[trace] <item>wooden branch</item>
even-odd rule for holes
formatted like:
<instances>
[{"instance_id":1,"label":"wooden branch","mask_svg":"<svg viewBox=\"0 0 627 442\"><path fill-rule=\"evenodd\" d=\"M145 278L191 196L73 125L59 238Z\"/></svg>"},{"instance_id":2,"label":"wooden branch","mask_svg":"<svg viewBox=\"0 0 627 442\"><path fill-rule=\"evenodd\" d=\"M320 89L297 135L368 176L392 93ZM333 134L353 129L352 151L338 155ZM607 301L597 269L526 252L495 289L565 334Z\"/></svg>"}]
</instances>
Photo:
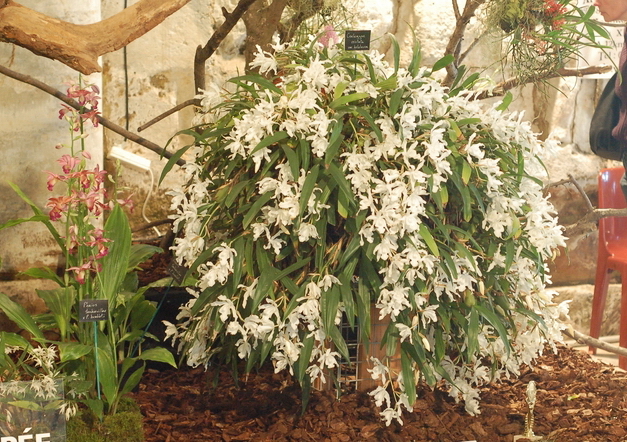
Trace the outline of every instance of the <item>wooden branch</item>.
<instances>
[{"instance_id":1,"label":"wooden branch","mask_svg":"<svg viewBox=\"0 0 627 442\"><path fill-rule=\"evenodd\" d=\"M249 8L256 0L240 0L233 12L229 13L223 7L223 14L225 17L225 21L214 33L204 47L198 46L195 54L194 63L194 74L195 90L197 94L206 87L205 72L205 63L215 52L221 43Z\"/></svg>"},{"instance_id":2,"label":"wooden branch","mask_svg":"<svg viewBox=\"0 0 627 442\"><path fill-rule=\"evenodd\" d=\"M574 76L579 77L583 77L587 75L599 74L608 72L612 70L613 66L591 66L586 68L574 69L562 68L556 72L550 73L543 77L544 79L548 79L560 77L570 77ZM483 99L505 95L504 94L509 90L529 83L527 82L522 82L517 78L511 78L499 84L490 92L487 91L477 95L475 99Z\"/></svg>"},{"instance_id":3,"label":"wooden branch","mask_svg":"<svg viewBox=\"0 0 627 442\"><path fill-rule=\"evenodd\" d=\"M589 346L607 351L611 353L623 356L627 356L627 349L619 346L612 345L608 343L584 334L571 327L570 328L562 331L562 333L581 344L585 344Z\"/></svg>"},{"instance_id":4,"label":"wooden branch","mask_svg":"<svg viewBox=\"0 0 627 442\"><path fill-rule=\"evenodd\" d=\"M61 92L46 84L29 76L19 73L0 65L0 73L14 79L33 86L57 98L73 108L77 110L81 110L80 104L71 98ZM169 159L174 155L160 146L136 134L131 132L99 115L96 116L101 125L123 136L129 140L147 148ZM179 159L176 164L182 165L185 164L185 160Z\"/></svg>"},{"instance_id":5,"label":"wooden branch","mask_svg":"<svg viewBox=\"0 0 627 442\"><path fill-rule=\"evenodd\" d=\"M586 235L598 229L598 221L604 217L617 216L627 216L627 209L623 209L607 208L608 209L594 208L583 188L570 173L567 180L562 180L558 182L547 184L545 191L552 187L567 184L571 184L575 186L582 198L584 198L588 212L575 223L564 227L564 235L570 238L582 235Z\"/></svg>"},{"instance_id":6,"label":"wooden branch","mask_svg":"<svg viewBox=\"0 0 627 442\"><path fill-rule=\"evenodd\" d=\"M448 65L447 68L447 75L443 83L445 85L451 85L457 73L459 62L458 58L461 51L461 45L467 25L475 14L476 10L487 0L468 0L465 5L463 12L459 15L458 5L455 0L453 4L456 17L456 24L448 43L444 53L447 54L451 54L455 56L455 62Z\"/></svg>"},{"instance_id":7,"label":"wooden branch","mask_svg":"<svg viewBox=\"0 0 627 442\"><path fill-rule=\"evenodd\" d=\"M167 117L172 114L181 110L191 105L201 106L201 100L197 98L193 98L185 101L185 102L179 104L159 115L143 125L138 127L138 133L146 129Z\"/></svg>"},{"instance_id":8,"label":"wooden branch","mask_svg":"<svg viewBox=\"0 0 627 442\"><path fill-rule=\"evenodd\" d=\"M27 49L38 55L57 60L84 74L102 71L97 60L99 56L121 48L148 32L191 0L141 0L111 17L96 23L85 25L79 25L59 20L23 6L12 0L0 0L0 40L18 45Z\"/></svg>"}]
</instances>

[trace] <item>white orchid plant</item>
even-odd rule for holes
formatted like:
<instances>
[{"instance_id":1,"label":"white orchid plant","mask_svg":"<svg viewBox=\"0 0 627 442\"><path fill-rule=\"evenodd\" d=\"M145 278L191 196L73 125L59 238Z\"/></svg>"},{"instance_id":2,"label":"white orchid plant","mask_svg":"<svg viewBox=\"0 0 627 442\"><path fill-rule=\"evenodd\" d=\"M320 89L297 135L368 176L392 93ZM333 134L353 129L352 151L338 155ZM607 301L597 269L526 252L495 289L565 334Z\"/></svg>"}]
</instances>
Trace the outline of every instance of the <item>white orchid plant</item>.
<instances>
[{"instance_id":1,"label":"white orchid plant","mask_svg":"<svg viewBox=\"0 0 627 442\"><path fill-rule=\"evenodd\" d=\"M506 112L504 102L490 107L473 99L478 75L458 79L447 89L432 74L451 61L448 56L429 68L421 66L418 44L409 65L402 68L396 42L394 63L387 63L380 54L346 52L328 33L325 40L313 39L307 47L275 46L273 53L259 51L254 62L260 73L230 79L232 92L206 93L203 124L184 133L194 136L194 142L177 153L164 170L164 176L185 152L193 158L184 166L186 185L172 192L178 236L173 247L176 258L197 280L193 298L179 313L179 323L168 328L192 367L219 360L234 365L245 359L247 371L270 360L276 371L289 370L306 390L314 379L329 380L329 370L348 358L348 347L338 328L342 320L359 329L362 341L369 340L371 305L391 322L382 341L389 348L399 348L401 367L396 373L383 361L376 361L371 375L382 383L372 394L388 424L413 406L418 382L445 389L471 413L479 413L478 387L499 377L518 374L521 364L529 364L549 345L561 340L559 318L567 308L552 302L547 263L565 243L552 206L541 190L546 172L539 156L554 149L556 143L540 140L520 114Z\"/></svg>"}]
</instances>

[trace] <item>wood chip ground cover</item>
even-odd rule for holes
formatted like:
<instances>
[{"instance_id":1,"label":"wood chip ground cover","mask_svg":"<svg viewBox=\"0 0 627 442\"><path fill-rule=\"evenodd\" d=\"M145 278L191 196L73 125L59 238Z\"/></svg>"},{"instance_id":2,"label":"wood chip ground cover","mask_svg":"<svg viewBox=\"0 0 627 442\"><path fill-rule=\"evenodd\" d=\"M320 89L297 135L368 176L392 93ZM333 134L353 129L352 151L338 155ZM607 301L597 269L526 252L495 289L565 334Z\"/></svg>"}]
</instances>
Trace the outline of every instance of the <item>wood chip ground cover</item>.
<instances>
[{"instance_id":1,"label":"wood chip ground cover","mask_svg":"<svg viewBox=\"0 0 627 442\"><path fill-rule=\"evenodd\" d=\"M301 391L285 374L274 374L270 368L241 377L235 382L228 371L207 372L203 369L149 370L134 396L142 409L146 441L327 441L332 442L379 441L512 441L515 435L523 434L527 410L526 387L532 379L537 385L534 432L549 441L567 441L572 442L597 441L610 442L627 440L627 374L612 367L595 361L582 352L562 347L557 355L546 353L534 368L525 368L520 378L502 381L482 390L481 416L471 417L445 393L420 389L414 412L403 415L404 425L384 425L368 394L361 392L346 392L338 400L332 392L313 391L307 411L301 416ZM219 380L215 386L212 381L216 376Z\"/></svg>"}]
</instances>

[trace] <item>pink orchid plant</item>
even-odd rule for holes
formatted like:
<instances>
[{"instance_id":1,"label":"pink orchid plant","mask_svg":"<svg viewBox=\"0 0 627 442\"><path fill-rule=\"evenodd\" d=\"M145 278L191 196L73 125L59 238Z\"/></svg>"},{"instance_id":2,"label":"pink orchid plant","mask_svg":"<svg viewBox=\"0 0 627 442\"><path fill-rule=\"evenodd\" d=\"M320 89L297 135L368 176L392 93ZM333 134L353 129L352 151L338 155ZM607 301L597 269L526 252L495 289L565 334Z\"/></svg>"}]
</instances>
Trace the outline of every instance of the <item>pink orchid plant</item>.
<instances>
[{"instance_id":1,"label":"pink orchid plant","mask_svg":"<svg viewBox=\"0 0 627 442\"><path fill-rule=\"evenodd\" d=\"M37 348L47 348L53 356L50 362L34 368L25 364L14 368L18 378L64 377L66 385L66 416L71 415L78 401L87 405L96 415L115 414L119 400L140 382L146 359L176 365L172 354L164 348L140 349L146 328L154 315L155 307L143 297L144 288L138 288L137 278L128 276L143 261L162 249L144 244L132 244L130 224L121 207L133 208L131 201L118 199L106 190L108 173L97 165L89 169L90 154L85 150L86 122L98 126L98 88L94 85L70 85L66 94L80 103L79 110L63 104L58 116L69 123L71 143L67 146L57 145L58 149L70 149L57 160L61 173L48 172L47 187L49 191L62 190L62 194L49 197L45 206L48 211L47 215L15 185L10 185L31 207L35 215L30 218L16 220L0 225L0 229L31 221L43 222L59 246L65 259L65 272L61 277L49 268L26 270L25 275L54 280L60 287L53 290L36 290L51 312L34 318L5 294L0 293L0 310L32 335L33 341L27 341L17 335L10 335L11 351L0 355L0 367L12 366L11 354L17 350L30 355ZM107 301L109 314L99 324L87 322L80 317L80 302L97 299ZM59 341L50 341L43 332L52 327L59 333Z\"/></svg>"}]
</instances>

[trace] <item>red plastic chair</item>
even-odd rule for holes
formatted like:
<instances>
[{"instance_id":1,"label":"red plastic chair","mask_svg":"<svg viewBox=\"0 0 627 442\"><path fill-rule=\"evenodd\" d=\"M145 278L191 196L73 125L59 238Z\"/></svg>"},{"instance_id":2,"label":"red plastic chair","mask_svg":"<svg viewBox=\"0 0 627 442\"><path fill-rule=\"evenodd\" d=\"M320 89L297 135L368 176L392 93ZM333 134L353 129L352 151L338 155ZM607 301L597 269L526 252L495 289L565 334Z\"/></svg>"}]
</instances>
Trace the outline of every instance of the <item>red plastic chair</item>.
<instances>
[{"instance_id":1,"label":"red plastic chair","mask_svg":"<svg viewBox=\"0 0 627 442\"><path fill-rule=\"evenodd\" d=\"M608 217L600 219L598 227L598 252L595 284L590 326L590 337L599 338L602 320L606 301L610 272L617 271L621 274L622 285L619 342L621 347L627 347L627 217ZM620 182L625 172L624 168L620 167L601 170L598 177L598 208L627 208L627 202L620 186ZM619 356L619 367L627 370L627 357ZM588 351L593 355L597 350L591 346Z\"/></svg>"}]
</instances>

